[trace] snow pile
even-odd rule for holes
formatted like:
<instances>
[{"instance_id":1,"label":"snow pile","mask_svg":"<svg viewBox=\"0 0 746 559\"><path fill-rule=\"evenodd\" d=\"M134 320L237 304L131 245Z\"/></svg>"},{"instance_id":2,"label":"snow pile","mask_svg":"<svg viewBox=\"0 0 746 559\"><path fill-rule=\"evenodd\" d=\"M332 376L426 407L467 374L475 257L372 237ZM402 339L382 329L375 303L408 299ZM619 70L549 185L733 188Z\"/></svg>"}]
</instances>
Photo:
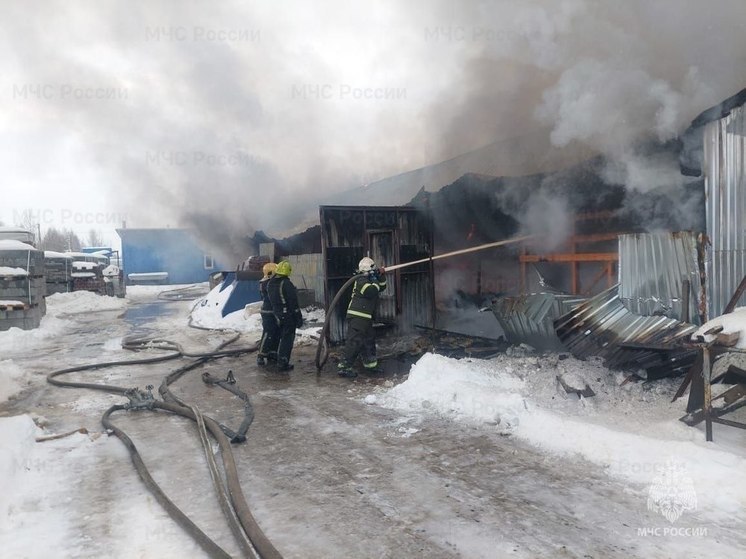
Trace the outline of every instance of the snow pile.
<instances>
[{"instance_id":1,"label":"snow pile","mask_svg":"<svg viewBox=\"0 0 746 559\"><path fill-rule=\"evenodd\" d=\"M51 295L46 298L48 315L58 317L66 315L99 311L107 311L124 309L128 304L125 299L100 295L92 292L84 291L76 291L67 293L58 293Z\"/></svg>"},{"instance_id":2,"label":"snow pile","mask_svg":"<svg viewBox=\"0 0 746 559\"><path fill-rule=\"evenodd\" d=\"M401 409L432 412L452 415L455 419L466 418L494 424L504 429L509 429L519 424L520 418L527 410L527 405L521 391L525 384L521 379L509 374L494 374L488 361L454 360L443 356L427 353L412 367L407 381L395 387L381 399L381 404Z\"/></svg>"},{"instance_id":3,"label":"snow pile","mask_svg":"<svg viewBox=\"0 0 746 559\"><path fill-rule=\"evenodd\" d=\"M247 305L248 311L244 309L233 312L223 317L222 310L233 291L235 284L230 284L221 290L223 284L219 285L212 289L208 295L196 301L191 313L191 324L198 327L217 330L224 329L248 333L257 331L261 332L261 318L258 312L261 304L257 303Z\"/></svg>"},{"instance_id":4,"label":"snow pile","mask_svg":"<svg viewBox=\"0 0 746 559\"><path fill-rule=\"evenodd\" d=\"M714 341L718 334L705 335L706 332L714 328L722 326L722 334L726 335L738 332L740 337L735 347L742 349L746 349L746 307L738 307L731 313L719 316L705 323L692 334L691 339L695 341L702 337L706 343Z\"/></svg>"},{"instance_id":5,"label":"snow pile","mask_svg":"<svg viewBox=\"0 0 746 559\"><path fill-rule=\"evenodd\" d=\"M28 382L28 377L27 373L11 360L4 360L0 362L0 403L5 401L12 396L21 391Z\"/></svg>"},{"instance_id":6,"label":"snow pile","mask_svg":"<svg viewBox=\"0 0 746 559\"><path fill-rule=\"evenodd\" d=\"M26 350L32 349L45 340L58 336L64 333L71 323L67 320L49 315L42 317L40 327L30 330L25 330L15 327L5 331L0 331L0 354L14 352L22 352Z\"/></svg>"},{"instance_id":7,"label":"snow pile","mask_svg":"<svg viewBox=\"0 0 746 559\"><path fill-rule=\"evenodd\" d=\"M602 367L599 362L583 362L558 356L520 358L503 356L487 361L466 359L458 360L426 353L412 368L406 381L388 390L381 390L362 401L403 411L415 421L431 415L486 425L554 454L568 457L579 456L603 468L611 475L636 483L649 484L669 463L679 467L691 477L704 509L713 517L723 518L733 514L741 514L746 506L746 484L741 477L746 465L746 458L720 446L705 442L701 431L686 426L677 419L684 414L682 401L670 404L671 395L680 381L659 381L647 391L642 385L628 384L620 387L623 377ZM557 380L560 375L567 385L589 386L597 395L587 399L565 391ZM730 480L727 492L722 485L724 479Z\"/></svg>"}]
</instances>

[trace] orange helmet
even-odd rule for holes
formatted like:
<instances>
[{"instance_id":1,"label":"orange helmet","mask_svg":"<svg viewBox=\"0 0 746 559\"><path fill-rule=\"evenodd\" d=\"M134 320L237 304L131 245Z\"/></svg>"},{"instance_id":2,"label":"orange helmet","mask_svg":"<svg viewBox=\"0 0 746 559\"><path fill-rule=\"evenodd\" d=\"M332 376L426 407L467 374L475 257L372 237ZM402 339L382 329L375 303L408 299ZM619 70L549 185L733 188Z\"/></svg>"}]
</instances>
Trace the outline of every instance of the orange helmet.
<instances>
[{"instance_id":1,"label":"orange helmet","mask_svg":"<svg viewBox=\"0 0 746 559\"><path fill-rule=\"evenodd\" d=\"M273 263L268 263L263 266L262 270L264 275L264 279L268 279L269 278L275 273L277 268L277 264Z\"/></svg>"}]
</instances>

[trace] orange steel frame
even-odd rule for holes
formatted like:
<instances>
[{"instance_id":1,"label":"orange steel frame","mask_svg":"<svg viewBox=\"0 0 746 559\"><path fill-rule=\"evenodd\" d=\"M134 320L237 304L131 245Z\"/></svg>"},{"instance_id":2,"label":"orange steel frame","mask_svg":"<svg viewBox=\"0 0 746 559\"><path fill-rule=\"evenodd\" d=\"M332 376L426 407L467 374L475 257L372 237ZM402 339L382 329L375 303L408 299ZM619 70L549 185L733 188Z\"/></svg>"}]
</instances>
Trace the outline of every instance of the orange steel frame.
<instances>
[{"instance_id":1,"label":"orange steel frame","mask_svg":"<svg viewBox=\"0 0 746 559\"><path fill-rule=\"evenodd\" d=\"M578 252L579 245L590 243L614 240L626 232L610 232L584 235L573 235L568 240L569 252L540 254L530 254L527 249L531 242L522 244L519 257L520 267L520 290L525 293L527 284L527 267L528 263L545 262L566 263L570 265L572 293L580 295L579 274L579 263L597 262L601 263L601 269L582 295L587 295L601 279L606 278L606 287L611 287L616 281L616 264L620 258L618 252ZM611 211L576 215L575 223L581 221L610 219L614 215Z\"/></svg>"}]
</instances>

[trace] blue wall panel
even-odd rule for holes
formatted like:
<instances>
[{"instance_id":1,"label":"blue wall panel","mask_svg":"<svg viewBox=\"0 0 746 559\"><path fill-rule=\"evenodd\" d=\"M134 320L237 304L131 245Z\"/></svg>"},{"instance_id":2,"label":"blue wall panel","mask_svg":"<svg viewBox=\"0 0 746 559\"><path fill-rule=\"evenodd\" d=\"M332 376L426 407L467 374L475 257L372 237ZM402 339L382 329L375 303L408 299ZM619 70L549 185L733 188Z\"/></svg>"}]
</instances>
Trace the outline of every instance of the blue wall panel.
<instances>
[{"instance_id":1,"label":"blue wall panel","mask_svg":"<svg viewBox=\"0 0 746 559\"><path fill-rule=\"evenodd\" d=\"M216 260L212 269L204 269L204 255L210 253L200 248L193 232L185 229L118 229L117 231L122 241L122 258L125 277L130 273L168 272L168 284L187 284L207 281L210 273L224 269Z\"/></svg>"}]
</instances>

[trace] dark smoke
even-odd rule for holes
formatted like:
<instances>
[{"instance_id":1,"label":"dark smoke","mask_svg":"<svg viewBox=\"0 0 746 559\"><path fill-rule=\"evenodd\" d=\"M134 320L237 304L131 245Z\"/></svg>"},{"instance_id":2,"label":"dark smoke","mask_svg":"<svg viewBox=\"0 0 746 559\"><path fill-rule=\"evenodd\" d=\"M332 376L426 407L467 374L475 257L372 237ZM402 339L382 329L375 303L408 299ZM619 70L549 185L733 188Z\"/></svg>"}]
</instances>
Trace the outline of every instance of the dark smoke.
<instances>
[{"instance_id":1,"label":"dark smoke","mask_svg":"<svg viewBox=\"0 0 746 559\"><path fill-rule=\"evenodd\" d=\"M483 160L460 169L501 176L535 174L575 164L591 150L605 156L604 180L642 191L665 188L675 197L683 186L673 157L651 157L636 148L641 141L665 142L677 137L696 114L742 88L746 80L746 1L726 0L710 3L699 0L587 0L387 1L357 5L336 0L269 2L47 2L21 3L4 0L0 25L4 106L12 109L0 118L0 126L13 141L4 145L5 184L32 184L31 188L65 190L65 184L48 184L38 180L40 162L49 162L48 176L78 176L96 192L103 190L132 226L196 226L206 239L238 262L245 257L243 240L261 229L278 238L302 230L317 218L317 203L347 189L462 154L488 144L504 146L488 166ZM13 86L25 84L118 89L127 95L122 99L18 99ZM526 200L530 222L559 205L549 188ZM342 97L344 87L403 93L396 99ZM246 31L246 39L195 40L198 32ZM454 177L427 184L434 189L454 181Z\"/></svg>"}]
</instances>

